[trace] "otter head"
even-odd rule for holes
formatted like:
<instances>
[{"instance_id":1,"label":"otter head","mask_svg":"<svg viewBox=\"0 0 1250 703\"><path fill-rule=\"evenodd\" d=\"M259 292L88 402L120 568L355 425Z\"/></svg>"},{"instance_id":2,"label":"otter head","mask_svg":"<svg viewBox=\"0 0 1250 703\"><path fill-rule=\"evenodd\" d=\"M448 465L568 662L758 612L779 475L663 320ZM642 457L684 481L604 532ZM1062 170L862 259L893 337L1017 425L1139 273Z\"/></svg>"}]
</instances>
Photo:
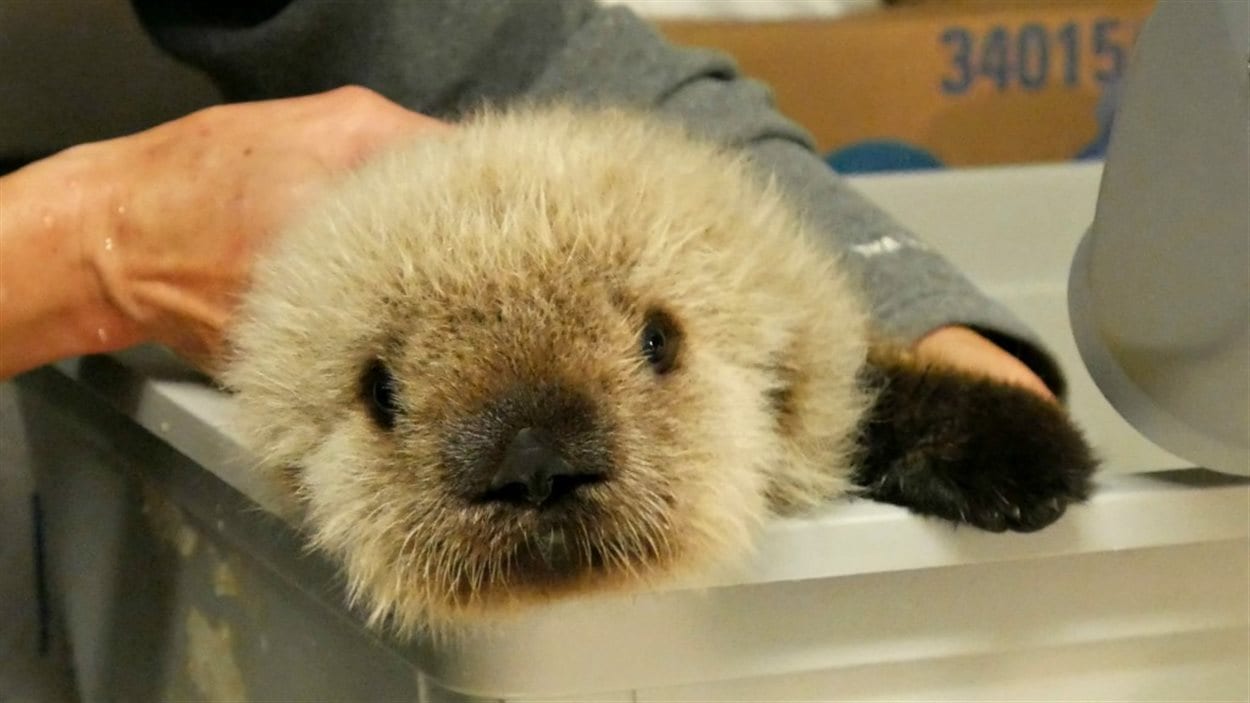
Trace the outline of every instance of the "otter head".
<instances>
[{"instance_id":1,"label":"otter head","mask_svg":"<svg viewBox=\"0 0 1250 703\"><path fill-rule=\"evenodd\" d=\"M806 241L796 220L732 158L654 123L617 113L551 110L481 116L448 136L416 142L367 166L282 238L263 260L233 337L236 354L222 380L236 391L240 427L265 465L275 468L304 509L313 539L343 563L354 594L368 605L374 621L389 619L401 628L453 623L570 593L640 586L699 565L740 554L769 510L835 493L861 401L853 378L864 353L859 311L835 270Z\"/></svg>"}]
</instances>

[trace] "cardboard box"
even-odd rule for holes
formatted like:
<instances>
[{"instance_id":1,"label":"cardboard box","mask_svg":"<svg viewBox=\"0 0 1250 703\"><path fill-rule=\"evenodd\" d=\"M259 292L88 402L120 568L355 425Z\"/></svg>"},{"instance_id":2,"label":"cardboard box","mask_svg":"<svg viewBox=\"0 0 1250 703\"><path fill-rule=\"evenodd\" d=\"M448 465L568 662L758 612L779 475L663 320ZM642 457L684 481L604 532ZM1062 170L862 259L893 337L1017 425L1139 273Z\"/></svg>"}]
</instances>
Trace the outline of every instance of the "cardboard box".
<instances>
[{"instance_id":1,"label":"cardboard box","mask_svg":"<svg viewBox=\"0 0 1250 703\"><path fill-rule=\"evenodd\" d=\"M840 171L862 171L941 166L953 167L1069 160L1102 155L1114 94L1100 102L1126 68L1138 32L1153 8L1154 0L913 0L839 19L777 22L671 21L660 24L661 31L677 43L717 48L733 55L747 74L771 84L780 109L812 132L820 148Z\"/></svg>"}]
</instances>

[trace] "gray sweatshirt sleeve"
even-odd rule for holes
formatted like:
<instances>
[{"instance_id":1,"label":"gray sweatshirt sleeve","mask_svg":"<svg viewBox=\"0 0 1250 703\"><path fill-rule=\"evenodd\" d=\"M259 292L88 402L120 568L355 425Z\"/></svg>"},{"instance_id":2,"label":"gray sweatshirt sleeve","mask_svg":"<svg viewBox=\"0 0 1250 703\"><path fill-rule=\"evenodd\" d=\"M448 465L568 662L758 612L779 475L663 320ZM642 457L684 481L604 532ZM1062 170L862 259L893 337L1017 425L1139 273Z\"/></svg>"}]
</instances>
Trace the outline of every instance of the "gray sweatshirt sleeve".
<instances>
[{"instance_id":1,"label":"gray sweatshirt sleeve","mask_svg":"<svg viewBox=\"0 0 1250 703\"><path fill-rule=\"evenodd\" d=\"M778 112L765 85L741 75L731 58L717 51L673 45L625 7L602 7L589 0L261 0L246 3L204 0L132 0L146 28L164 49L209 73L230 101L306 94L348 84L364 85L411 109L450 119L478 105L555 99L640 106L677 119L693 132L743 149L765 177L772 177L861 282L876 323L883 333L909 342L944 324L963 324L978 330L1033 368L1059 394L1064 382L1054 359L1025 325L1001 305L985 296L943 258L848 186L819 157L807 132Z\"/></svg>"}]
</instances>

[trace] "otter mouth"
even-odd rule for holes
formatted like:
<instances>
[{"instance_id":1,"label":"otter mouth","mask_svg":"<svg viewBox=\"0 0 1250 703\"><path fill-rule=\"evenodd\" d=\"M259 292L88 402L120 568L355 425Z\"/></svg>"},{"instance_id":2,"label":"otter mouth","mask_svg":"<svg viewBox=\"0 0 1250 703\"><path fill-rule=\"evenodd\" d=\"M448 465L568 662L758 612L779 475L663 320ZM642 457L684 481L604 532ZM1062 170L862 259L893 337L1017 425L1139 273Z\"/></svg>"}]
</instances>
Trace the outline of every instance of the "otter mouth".
<instances>
[{"instance_id":1,"label":"otter mouth","mask_svg":"<svg viewBox=\"0 0 1250 703\"><path fill-rule=\"evenodd\" d=\"M632 588L669 572L682 558L681 542L673 528L674 516L653 509L658 500L610 477L595 475L568 480L553 478L549 493L542 501L530 497L527 487L507 486L484 490L476 500L458 499L459 507L447 515L455 523L445 525L451 550L439 561L447 565L431 571L448 579L445 587L433 589L447 598L446 607L457 612L489 613L511 608L520 603L539 603L573 594Z\"/></svg>"},{"instance_id":2,"label":"otter mouth","mask_svg":"<svg viewBox=\"0 0 1250 703\"><path fill-rule=\"evenodd\" d=\"M472 582L479 603L508 602L516 598L541 597L597 589L606 584L627 585L638 575L651 573L672 561L672 543L657 527L665 518L621 508L623 497L608 478L596 477L572 481L573 486L556 497L562 482L556 480L552 496L538 506L521 489L511 489L469 504L462 504L463 520L474 529L467 558L483 566L493 576ZM469 588L469 581L457 585Z\"/></svg>"},{"instance_id":3,"label":"otter mouth","mask_svg":"<svg viewBox=\"0 0 1250 703\"><path fill-rule=\"evenodd\" d=\"M546 497L540 501L526 490L512 485L488 491L468 509L476 514L473 519L484 528L483 535L496 545L511 581L550 585L563 580L576 580L608 570L610 561L603 556L616 536L611 531L613 521L603 508L606 497L602 488L591 488L608 483L605 477L594 476L553 480L550 489L541 489Z\"/></svg>"},{"instance_id":4,"label":"otter mouth","mask_svg":"<svg viewBox=\"0 0 1250 703\"><path fill-rule=\"evenodd\" d=\"M518 580L528 582L533 585L553 585L561 582L578 580L606 572L606 565L599 548L580 540L567 529L555 528L529 535L524 545L517 553L515 576Z\"/></svg>"},{"instance_id":5,"label":"otter mouth","mask_svg":"<svg viewBox=\"0 0 1250 703\"><path fill-rule=\"evenodd\" d=\"M463 604L476 603L483 608L506 604L519 598L548 597L556 594L586 590L595 584L615 581L624 577L615 561L609 557L612 547L599 538L596 525L586 523L585 518L572 511L551 509L540 512L526 506L524 515L497 515L497 519L483 519L485 529L478 539L493 542L491 555L477 555L481 563L490 564L484 578L473 577L476 569L464 570L454 582L455 599Z\"/></svg>"}]
</instances>

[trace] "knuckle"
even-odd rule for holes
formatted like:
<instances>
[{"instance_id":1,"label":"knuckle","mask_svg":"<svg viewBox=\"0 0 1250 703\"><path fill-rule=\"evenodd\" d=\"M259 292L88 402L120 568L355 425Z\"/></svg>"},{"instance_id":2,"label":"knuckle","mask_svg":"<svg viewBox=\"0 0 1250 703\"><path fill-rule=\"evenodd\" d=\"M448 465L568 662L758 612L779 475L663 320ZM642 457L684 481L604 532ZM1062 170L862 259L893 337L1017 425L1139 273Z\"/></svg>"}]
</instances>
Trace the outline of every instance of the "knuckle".
<instances>
[{"instance_id":1,"label":"knuckle","mask_svg":"<svg viewBox=\"0 0 1250 703\"><path fill-rule=\"evenodd\" d=\"M381 101L381 96L374 91L366 87L355 84L348 84L335 89L331 93L335 98L350 106L363 107L370 107Z\"/></svg>"}]
</instances>

